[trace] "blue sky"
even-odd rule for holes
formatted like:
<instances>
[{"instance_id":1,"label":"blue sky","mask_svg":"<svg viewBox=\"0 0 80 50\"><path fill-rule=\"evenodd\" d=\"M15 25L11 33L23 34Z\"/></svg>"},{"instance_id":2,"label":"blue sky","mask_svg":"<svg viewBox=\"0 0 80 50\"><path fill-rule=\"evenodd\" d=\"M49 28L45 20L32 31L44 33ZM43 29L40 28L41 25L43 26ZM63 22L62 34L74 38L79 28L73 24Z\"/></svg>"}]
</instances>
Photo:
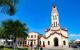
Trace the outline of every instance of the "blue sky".
<instances>
[{"instance_id":1,"label":"blue sky","mask_svg":"<svg viewBox=\"0 0 80 50\"><path fill-rule=\"evenodd\" d=\"M17 3L16 14L12 16L10 16L6 14L0 13L0 22L3 22L1 21L9 19L16 20L20 20L22 22L26 23L29 28L29 31L32 32L33 31L34 32L38 32L42 34L46 33L43 31L47 28L50 28L51 24L51 12L54 1L55 0L19 0L18 5ZM76 34L80 35L80 0L56 0L56 4L59 12L60 24L62 28L67 27L68 29L68 33L69 35L72 34ZM80 39L80 36L76 37L77 36L69 36L69 40L70 39Z\"/></svg>"}]
</instances>

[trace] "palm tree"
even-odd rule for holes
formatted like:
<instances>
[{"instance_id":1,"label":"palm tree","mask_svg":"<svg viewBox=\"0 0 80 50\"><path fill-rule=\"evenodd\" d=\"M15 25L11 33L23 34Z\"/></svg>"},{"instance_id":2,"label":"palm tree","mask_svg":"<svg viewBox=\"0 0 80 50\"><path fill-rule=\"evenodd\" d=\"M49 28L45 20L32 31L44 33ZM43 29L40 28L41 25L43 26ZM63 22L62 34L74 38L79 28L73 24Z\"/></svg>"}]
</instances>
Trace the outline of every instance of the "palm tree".
<instances>
[{"instance_id":1,"label":"palm tree","mask_svg":"<svg viewBox=\"0 0 80 50\"><path fill-rule=\"evenodd\" d=\"M22 23L18 20L15 21L11 20L6 20L8 21L3 21L2 26L4 29L4 34L7 36L4 36L9 38L11 34L13 37L14 41L13 45L14 43L14 46L15 46L17 36L18 37L26 38L28 34L27 35L28 31L28 28L27 28L25 23ZM15 48L15 47L14 47L14 48Z\"/></svg>"},{"instance_id":2,"label":"palm tree","mask_svg":"<svg viewBox=\"0 0 80 50\"><path fill-rule=\"evenodd\" d=\"M16 11L16 4L18 0L0 0L0 6L6 6L8 9L6 11L8 10L8 12L6 12L10 15L14 15ZM4 10L5 11L5 9L1 9Z\"/></svg>"}]
</instances>

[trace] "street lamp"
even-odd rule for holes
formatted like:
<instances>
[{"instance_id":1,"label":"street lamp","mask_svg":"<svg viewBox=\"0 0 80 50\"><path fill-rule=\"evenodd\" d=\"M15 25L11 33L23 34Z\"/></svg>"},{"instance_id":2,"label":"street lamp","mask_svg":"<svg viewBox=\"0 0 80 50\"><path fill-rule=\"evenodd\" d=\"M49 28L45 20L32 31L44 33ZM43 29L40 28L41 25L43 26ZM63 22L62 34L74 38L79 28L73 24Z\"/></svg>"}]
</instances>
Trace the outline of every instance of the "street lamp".
<instances>
[{"instance_id":1,"label":"street lamp","mask_svg":"<svg viewBox=\"0 0 80 50\"><path fill-rule=\"evenodd\" d=\"M13 46L13 50L15 50L15 45L16 37L15 37L12 35L10 35L10 37L12 40Z\"/></svg>"}]
</instances>

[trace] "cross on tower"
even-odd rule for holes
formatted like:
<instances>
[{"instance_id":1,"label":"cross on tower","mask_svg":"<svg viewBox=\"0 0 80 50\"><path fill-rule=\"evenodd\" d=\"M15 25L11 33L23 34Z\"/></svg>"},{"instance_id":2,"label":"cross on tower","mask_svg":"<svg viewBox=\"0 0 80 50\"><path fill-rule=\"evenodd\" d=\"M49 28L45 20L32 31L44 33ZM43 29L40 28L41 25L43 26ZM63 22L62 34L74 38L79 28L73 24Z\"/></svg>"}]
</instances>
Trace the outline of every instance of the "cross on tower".
<instances>
[{"instance_id":1,"label":"cross on tower","mask_svg":"<svg viewBox=\"0 0 80 50\"><path fill-rule=\"evenodd\" d=\"M52 8L51 19L52 20L52 28L59 29L60 28L60 24L59 24L59 14L58 14L58 9L57 10L56 3L54 2L54 4ZM56 0L55 0L56 1Z\"/></svg>"}]
</instances>

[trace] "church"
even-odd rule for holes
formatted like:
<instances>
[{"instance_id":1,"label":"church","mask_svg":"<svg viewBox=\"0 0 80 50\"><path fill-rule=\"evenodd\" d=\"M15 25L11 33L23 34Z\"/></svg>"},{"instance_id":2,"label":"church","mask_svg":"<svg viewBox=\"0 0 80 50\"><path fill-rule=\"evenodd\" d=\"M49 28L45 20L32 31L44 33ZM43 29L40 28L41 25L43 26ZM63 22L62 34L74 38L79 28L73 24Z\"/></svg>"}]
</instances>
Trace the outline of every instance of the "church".
<instances>
[{"instance_id":1,"label":"church","mask_svg":"<svg viewBox=\"0 0 80 50\"><path fill-rule=\"evenodd\" d=\"M54 47L58 47L58 46L68 46L68 31L67 28L62 28L60 27L60 23L59 23L59 14L58 14L58 11L56 5L54 4L54 6L52 7L52 13L51 13L51 28L50 29L47 29L45 30L45 35L44 36L43 35L40 35L38 33L35 33L35 32L28 34L31 35L32 38L34 37L32 35L35 35L36 38L36 34L39 35L39 44L40 44L40 46L42 46L42 47L53 47L54 46ZM37 40L32 40L32 42L37 43ZM30 38L28 38L28 40L29 42L28 43L30 43ZM36 41L36 42L35 42Z\"/></svg>"},{"instance_id":2,"label":"church","mask_svg":"<svg viewBox=\"0 0 80 50\"><path fill-rule=\"evenodd\" d=\"M68 47L68 32L67 28L61 28L60 25L59 19L59 15L56 5L54 4L52 8L51 17L51 27L50 28L45 30L45 34L43 35L42 35L37 32L30 32L28 35L28 36L25 41L25 45L31 46L30 45L36 46L39 45L41 47L45 47L49 48L52 47L50 48L55 47Z\"/></svg>"}]
</instances>

